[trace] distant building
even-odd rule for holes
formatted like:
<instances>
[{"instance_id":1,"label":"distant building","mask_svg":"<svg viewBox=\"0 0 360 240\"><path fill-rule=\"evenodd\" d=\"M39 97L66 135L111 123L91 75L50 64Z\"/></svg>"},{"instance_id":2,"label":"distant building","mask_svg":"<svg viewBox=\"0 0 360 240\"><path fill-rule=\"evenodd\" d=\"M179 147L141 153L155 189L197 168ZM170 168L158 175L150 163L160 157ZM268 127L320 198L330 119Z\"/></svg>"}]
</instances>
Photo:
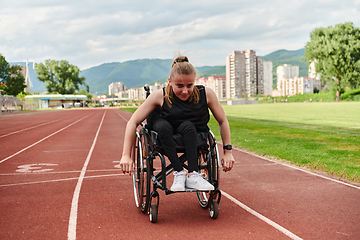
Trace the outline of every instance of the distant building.
<instances>
[{"instance_id":1,"label":"distant building","mask_svg":"<svg viewBox=\"0 0 360 240\"><path fill-rule=\"evenodd\" d=\"M124 84L123 82L115 82L111 83L108 87L109 96L110 95L118 95L118 94L127 90L127 88Z\"/></svg>"},{"instance_id":2,"label":"distant building","mask_svg":"<svg viewBox=\"0 0 360 240\"><path fill-rule=\"evenodd\" d=\"M204 78L204 77L196 79L195 85L203 85L210 88L214 91L216 95L219 100L226 99L226 77L224 76L209 76L208 78Z\"/></svg>"},{"instance_id":3,"label":"distant building","mask_svg":"<svg viewBox=\"0 0 360 240\"><path fill-rule=\"evenodd\" d=\"M268 95L272 96L273 88L273 73L272 75L273 63L270 61L263 61L263 65L264 81L264 95Z\"/></svg>"},{"instance_id":4,"label":"distant building","mask_svg":"<svg viewBox=\"0 0 360 240\"><path fill-rule=\"evenodd\" d=\"M264 94L264 60L260 58L262 57L257 56L256 59L256 70L257 74L256 81L256 86L255 86L257 89L256 94Z\"/></svg>"},{"instance_id":5,"label":"distant building","mask_svg":"<svg viewBox=\"0 0 360 240\"><path fill-rule=\"evenodd\" d=\"M24 83L26 86L24 89L25 92L27 92L31 93L32 91L33 85L30 78L29 67L29 63L27 59L26 64L25 66L18 65L21 67L20 73L21 72L24 77L25 80Z\"/></svg>"},{"instance_id":6,"label":"distant building","mask_svg":"<svg viewBox=\"0 0 360 240\"><path fill-rule=\"evenodd\" d=\"M218 99L226 99L226 76L209 76L208 79L208 87L212 89L215 93Z\"/></svg>"},{"instance_id":7,"label":"distant building","mask_svg":"<svg viewBox=\"0 0 360 240\"><path fill-rule=\"evenodd\" d=\"M127 90L128 98L131 100L139 101L147 99L146 98L146 92L144 89L144 87L139 87L141 88L129 88L131 89ZM151 93L159 89L166 87L167 83L157 83L157 82L153 85L149 85L150 89L150 93Z\"/></svg>"},{"instance_id":8,"label":"distant building","mask_svg":"<svg viewBox=\"0 0 360 240\"><path fill-rule=\"evenodd\" d=\"M320 79L321 74L317 73L316 74L315 66L315 62L312 62L309 66L308 77L311 78L315 79L314 84L314 89L315 87L319 90L320 90L325 87L330 88L328 81L327 80L324 84Z\"/></svg>"},{"instance_id":9,"label":"distant building","mask_svg":"<svg viewBox=\"0 0 360 240\"><path fill-rule=\"evenodd\" d=\"M249 97L254 96L258 94L266 94L271 95L271 91L269 91L269 75L272 71L272 66L269 74L269 63L257 56L254 50L248 50L244 51L234 51L226 57L226 82L225 86L227 99L233 99L245 97ZM272 89L272 79L270 85Z\"/></svg>"},{"instance_id":10,"label":"distant building","mask_svg":"<svg viewBox=\"0 0 360 240\"><path fill-rule=\"evenodd\" d=\"M278 66L277 69L277 88L280 93L282 96L286 96L286 83L285 79L287 79L297 77L299 76L299 67L297 66L293 66L290 64L285 64L282 66Z\"/></svg>"}]
</instances>

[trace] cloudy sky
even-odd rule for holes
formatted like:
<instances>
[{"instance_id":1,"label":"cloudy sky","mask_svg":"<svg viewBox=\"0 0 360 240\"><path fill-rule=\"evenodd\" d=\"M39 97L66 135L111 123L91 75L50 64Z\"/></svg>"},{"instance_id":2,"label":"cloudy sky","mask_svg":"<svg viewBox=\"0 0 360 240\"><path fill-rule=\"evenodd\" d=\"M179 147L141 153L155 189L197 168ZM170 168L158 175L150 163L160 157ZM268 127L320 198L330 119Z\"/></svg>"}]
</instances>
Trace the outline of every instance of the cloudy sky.
<instances>
[{"instance_id":1,"label":"cloudy sky","mask_svg":"<svg viewBox=\"0 0 360 240\"><path fill-rule=\"evenodd\" d=\"M0 0L0 52L8 62L27 61L43 62L47 59L66 60L83 70L104 63L124 61L143 58L155 58L168 59L179 53L189 56L190 61L196 66L214 65L225 65L225 57L234 50L254 49L260 57L280 49L297 50L304 47L309 38L311 31L318 27L326 27L345 22L353 22L356 27L360 27L360 0L221 0L101 0L97 1L69 0Z\"/></svg>"}]
</instances>

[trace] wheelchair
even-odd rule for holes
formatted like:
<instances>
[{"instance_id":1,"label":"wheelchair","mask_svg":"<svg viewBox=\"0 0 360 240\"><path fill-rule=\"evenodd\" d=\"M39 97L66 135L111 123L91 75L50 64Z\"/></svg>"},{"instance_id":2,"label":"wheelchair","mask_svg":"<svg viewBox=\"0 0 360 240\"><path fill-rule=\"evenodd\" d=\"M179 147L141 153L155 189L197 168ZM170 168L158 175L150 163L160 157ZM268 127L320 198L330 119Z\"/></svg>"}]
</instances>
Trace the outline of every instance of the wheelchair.
<instances>
[{"instance_id":1,"label":"wheelchair","mask_svg":"<svg viewBox=\"0 0 360 240\"><path fill-rule=\"evenodd\" d=\"M175 193L168 189L166 176L175 171L170 164L166 165L165 154L157 137L157 133L151 129L151 123L153 115L159 114L160 108L157 108L148 116L146 125L144 122L136 132L135 142L132 149L132 158L135 164L135 168L133 174L133 182L135 202L137 207L144 213L148 214L152 223L156 223L158 218L159 196L158 189L163 190L166 195ZM219 181L220 169L218 147L213 133L209 129L209 132L204 132L198 133L197 139L198 165L199 172L205 174L207 180L214 186L214 190L208 191L200 191L186 188L184 192L196 192L197 199L201 207L205 209L209 209L211 219L216 219L219 214L219 205L221 197L221 192L219 188ZM183 167L187 170L187 159L181 134L177 134L173 136L177 145L176 148ZM154 166L154 160L160 159L161 170L156 173ZM149 93L149 89L145 85L148 97Z\"/></svg>"}]
</instances>

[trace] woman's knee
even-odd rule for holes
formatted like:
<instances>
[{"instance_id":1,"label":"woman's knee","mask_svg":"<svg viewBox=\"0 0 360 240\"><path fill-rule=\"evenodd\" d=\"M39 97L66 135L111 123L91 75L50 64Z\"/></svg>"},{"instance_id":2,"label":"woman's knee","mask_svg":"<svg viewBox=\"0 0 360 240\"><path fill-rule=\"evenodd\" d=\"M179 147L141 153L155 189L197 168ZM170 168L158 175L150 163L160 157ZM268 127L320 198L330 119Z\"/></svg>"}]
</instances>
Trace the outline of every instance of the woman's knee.
<instances>
[{"instance_id":1,"label":"woman's knee","mask_svg":"<svg viewBox=\"0 0 360 240\"><path fill-rule=\"evenodd\" d=\"M197 133L195 124L190 121L185 121L177 128L177 132L178 132L183 135L188 134L195 134Z\"/></svg>"},{"instance_id":2,"label":"woman's knee","mask_svg":"<svg viewBox=\"0 0 360 240\"><path fill-rule=\"evenodd\" d=\"M173 128L171 124L166 120L162 119L159 119L154 123L153 128L159 135L168 134L173 134Z\"/></svg>"}]
</instances>

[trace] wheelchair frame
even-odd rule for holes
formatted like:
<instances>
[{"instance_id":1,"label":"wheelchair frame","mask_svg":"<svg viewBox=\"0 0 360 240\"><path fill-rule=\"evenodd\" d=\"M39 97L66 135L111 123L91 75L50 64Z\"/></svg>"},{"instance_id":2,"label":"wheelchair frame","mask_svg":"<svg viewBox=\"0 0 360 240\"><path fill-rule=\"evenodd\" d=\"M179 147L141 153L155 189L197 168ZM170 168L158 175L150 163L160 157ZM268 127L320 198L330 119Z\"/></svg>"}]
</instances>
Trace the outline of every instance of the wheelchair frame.
<instances>
[{"instance_id":1,"label":"wheelchair frame","mask_svg":"<svg viewBox=\"0 0 360 240\"><path fill-rule=\"evenodd\" d=\"M143 123L139 130L136 133L135 142L132 151L132 158L135 163L135 168L133 174L133 181L135 202L142 212L149 214L150 220L153 223L157 222L159 201L159 194L157 190L160 189L164 191L166 195L174 193L167 186L166 176L173 172L171 164L166 167L165 155L161 147L157 145L157 132L148 129L146 124ZM209 129L206 144L198 148L198 167L200 172L205 173L209 182L214 186L215 190L209 191L200 191L186 188L185 192L192 192L196 191L197 198L200 205L204 209L209 208L210 218L217 219L219 212L219 205L221 197L221 192L219 188L219 183L220 167L218 149L214 135ZM161 171L154 175L154 171L153 160L158 157L161 161ZM187 169L187 165L185 163L187 160L185 152L176 150L182 154L179 158L184 168Z\"/></svg>"}]
</instances>

